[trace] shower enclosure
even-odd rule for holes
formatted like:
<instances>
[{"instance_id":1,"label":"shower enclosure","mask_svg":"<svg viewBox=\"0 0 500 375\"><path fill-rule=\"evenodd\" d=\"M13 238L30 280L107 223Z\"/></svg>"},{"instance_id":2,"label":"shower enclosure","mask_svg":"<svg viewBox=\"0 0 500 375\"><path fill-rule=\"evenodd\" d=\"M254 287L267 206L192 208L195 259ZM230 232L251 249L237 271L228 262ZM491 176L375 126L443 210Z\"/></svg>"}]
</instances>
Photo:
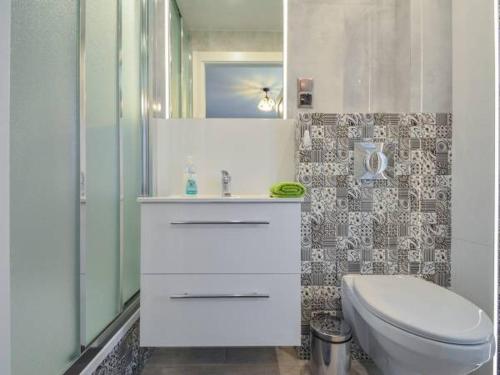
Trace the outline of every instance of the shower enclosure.
<instances>
[{"instance_id":1,"label":"shower enclosure","mask_svg":"<svg viewBox=\"0 0 500 375\"><path fill-rule=\"evenodd\" d=\"M80 286L81 346L86 347L122 312L126 304L139 291L139 212L136 200L141 193L141 138L140 55L140 1L101 0L83 0L80 5L80 16L82 27L80 31L80 180L80 260Z\"/></svg>"},{"instance_id":2,"label":"shower enclosure","mask_svg":"<svg viewBox=\"0 0 500 375\"><path fill-rule=\"evenodd\" d=\"M54 0L44 1L18 0L12 2L11 95L11 192L12 374L63 374L87 348L97 349L103 344L102 337L111 331L125 314L138 306L139 280L139 211L137 197L148 193L148 175L147 140L148 134L147 75L148 27L147 0Z\"/></svg>"}]
</instances>

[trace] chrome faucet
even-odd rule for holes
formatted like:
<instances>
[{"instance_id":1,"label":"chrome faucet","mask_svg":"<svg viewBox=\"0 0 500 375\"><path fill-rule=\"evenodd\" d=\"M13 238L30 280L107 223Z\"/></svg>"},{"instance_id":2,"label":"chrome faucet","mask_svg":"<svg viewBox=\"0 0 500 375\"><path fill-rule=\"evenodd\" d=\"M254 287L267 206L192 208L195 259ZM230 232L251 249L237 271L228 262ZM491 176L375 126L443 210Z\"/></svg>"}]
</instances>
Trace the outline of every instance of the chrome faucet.
<instances>
[{"instance_id":1,"label":"chrome faucet","mask_svg":"<svg viewBox=\"0 0 500 375\"><path fill-rule=\"evenodd\" d=\"M231 177L228 171L224 170L221 171L222 175L222 196L226 197L230 197L231 196L230 187Z\"/></svg>"}]
</instances>

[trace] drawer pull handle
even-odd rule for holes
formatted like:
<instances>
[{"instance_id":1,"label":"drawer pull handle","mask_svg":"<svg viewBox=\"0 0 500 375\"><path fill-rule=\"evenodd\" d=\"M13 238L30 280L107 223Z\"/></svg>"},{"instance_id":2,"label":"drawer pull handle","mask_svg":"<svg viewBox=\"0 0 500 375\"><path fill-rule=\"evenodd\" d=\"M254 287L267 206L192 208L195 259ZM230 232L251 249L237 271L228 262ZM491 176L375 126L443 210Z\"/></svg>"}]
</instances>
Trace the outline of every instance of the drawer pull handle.
<instances>
[{"instance_id":1,"label":"drawer pull handle","mask_svg":"<svg viewBox=\"0 0 500 375\"><path fill-rule=\"evenodd\" d=\"M269 294L260 294L256 293L242 294L190 294L186 293L182 294L173 295L169 298L174 299L255 299L270 298Z\"/></svg>"},{"instance_id":2,"label":"drawer pull handle","mask_svg":"<svg viewBox=\"0 0 500 375\"><path fill-rule=\"evenodd\" d=\"M237 220L231 221L233 220L230 220L226 221L179 221L171 222L172 225L229 225L269 225L270 223L269 221L257 220L253 221L249 220L245 220L241 221Z\"/></svg>"}]
</instances>

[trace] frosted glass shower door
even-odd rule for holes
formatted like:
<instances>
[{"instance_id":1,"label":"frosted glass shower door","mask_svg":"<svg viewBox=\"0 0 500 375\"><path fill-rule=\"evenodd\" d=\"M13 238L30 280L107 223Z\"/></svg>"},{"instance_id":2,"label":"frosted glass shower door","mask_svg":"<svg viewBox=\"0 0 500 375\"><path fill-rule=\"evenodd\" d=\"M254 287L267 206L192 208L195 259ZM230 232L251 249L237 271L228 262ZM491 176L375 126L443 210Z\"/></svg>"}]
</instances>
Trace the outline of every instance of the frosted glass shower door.
<instances>
[{"instance_id":1,"label":"frosted glass shower door","mask_svg":"<svg viewBox=\"0 0 500 375\"><path fill-rule=\"evenodd\" d=\"M85 0L85 82L86 104L84 109L86 118L84 149L85 156L84 175L86 196L83 219L82 274L82 344L87 345L121 312L120 281L120 206L119 151L117 65L117 0Z\"/></svg>"}]
</instances>

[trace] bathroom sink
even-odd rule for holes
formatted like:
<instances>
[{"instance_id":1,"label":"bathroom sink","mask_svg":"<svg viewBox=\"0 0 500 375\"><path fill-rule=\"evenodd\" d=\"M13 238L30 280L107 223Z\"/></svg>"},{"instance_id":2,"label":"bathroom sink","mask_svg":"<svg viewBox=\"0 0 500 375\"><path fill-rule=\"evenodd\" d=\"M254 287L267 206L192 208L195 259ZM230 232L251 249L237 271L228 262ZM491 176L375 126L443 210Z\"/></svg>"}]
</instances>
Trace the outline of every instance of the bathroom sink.
<instances>
[{"instance_id":1,"label":"bathroom sink","mask_svg":"<svg viewBox=\"0 0 500 375\"><path fill-rule=\"evenodd\" d=\"M263 198L266 196L262 195L261 196L257 195L243 195L245 196L237 195L225 196L219 195L213 194L215 195L202 195L192 196L176 195L168 196L169 198L180 199L195 199L193 200L199 199L222 200L233 199L237 199L253 197L253 198L258 197Z\"/></svg>"},{"instance_id":2,"label":"bathroom sink","mask_svg":"<svg viewBox=\"0 0 500 375\"><path fill-rule=\"evenodd\" d=\"M191 202L254 202L299 202L303 200L302 198L273 198L268 195L262 194L256 194L234 195L227 197L220 195L212 194L214 195L206 194L194 196L179 195L175 195L152 197L141 197L137 200L141 203L150 203L173 202L180 202L184 203Z\"/></svg>"}]
</instances>

